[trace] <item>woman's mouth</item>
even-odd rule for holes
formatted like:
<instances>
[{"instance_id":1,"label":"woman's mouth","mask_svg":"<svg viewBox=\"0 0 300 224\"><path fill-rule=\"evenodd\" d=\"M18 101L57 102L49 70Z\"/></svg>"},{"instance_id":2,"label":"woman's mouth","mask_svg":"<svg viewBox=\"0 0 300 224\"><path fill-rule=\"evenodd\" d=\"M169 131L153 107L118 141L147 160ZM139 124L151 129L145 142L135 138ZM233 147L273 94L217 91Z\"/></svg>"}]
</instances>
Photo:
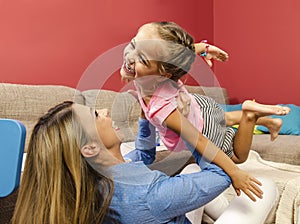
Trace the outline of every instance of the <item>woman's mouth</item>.
<instances>
[{"instance_id":1,"label":"woman's mouth","mask_svg":"<svg viewBox=\"0 0 300 224\"><path fill-rule=\"evenodd\" d=\"M117 131L120 130L120 129L113 120L112 124L112 128Z\"/></svg>"},{"instance_id":2,"label":"woman's mouth","mask_svg":"<svg viewBox=\"0 0 300 224\"><path fill-rule=\"evenodd\" d=\"M113 122L112 127L114 130L117 136L120 140L121 141L123 141L124 137L123 130L122 132L121 128L116 125L115 122Z\"/></svg>"}]
</instances>

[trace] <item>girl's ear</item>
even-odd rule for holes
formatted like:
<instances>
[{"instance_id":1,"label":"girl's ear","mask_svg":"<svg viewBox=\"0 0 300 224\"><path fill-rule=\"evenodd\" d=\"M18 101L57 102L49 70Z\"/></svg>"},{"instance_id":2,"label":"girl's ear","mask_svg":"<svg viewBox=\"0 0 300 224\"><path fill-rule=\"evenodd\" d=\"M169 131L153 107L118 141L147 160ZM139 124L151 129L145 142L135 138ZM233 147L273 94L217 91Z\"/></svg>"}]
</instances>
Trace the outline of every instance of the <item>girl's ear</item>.
<instances>
[{"instance_id":1,"label":"girl's ear","mask_svg":"<svg viewBox=\"0 0 300 224\"><path fill-rule=\"evenodd\" d=\"M158 68L158 70L160 74L161 75L165 77L170 79L172 76L172 74L171 73L167 73L162 63L159 63Z\"/></svg>"},{"instance_id":2,"label":"girl's ear","mask_svg":"<svg viewBox=\"0 0 300 224\"><path fill-rule=\"evenodd\" d=\"M164 75L165 73L165 69L163 65L161 64L163 63L159 63L158 66L158 70L160 74L160 75Z\"/></svg>"},{"instance_id":3,"label":"girl's ear","mask_svg":"<svg viewBox=\"0 0 300 224\"><path fill-rule=\"evenodd\" d=\"M165 77L170 79L172 76L172 74L171 73L167 73L166 72Z\"/></svg>"},{"instance_id":4,"label":"girl's ear","mask_svg":"<svg viewBox=\"0 0 300 224\"><path fill-rule=\"evenodd\" d=\"M90 144L83 146L80 151L81 151L81 154L85 157L92 157L98 154L100 150L100 147L98 145L94 144Z\"/></svg>"}]
</instances>

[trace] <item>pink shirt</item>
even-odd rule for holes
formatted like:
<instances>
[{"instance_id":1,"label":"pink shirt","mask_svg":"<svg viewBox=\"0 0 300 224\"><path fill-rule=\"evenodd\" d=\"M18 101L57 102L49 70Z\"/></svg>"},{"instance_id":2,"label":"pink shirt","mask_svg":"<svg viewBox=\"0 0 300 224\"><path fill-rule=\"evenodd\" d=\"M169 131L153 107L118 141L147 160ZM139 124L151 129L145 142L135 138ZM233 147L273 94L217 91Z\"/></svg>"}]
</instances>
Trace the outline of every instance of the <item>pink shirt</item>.
<instances>
[{"instance_id":1,"label":"pink shirt","mask_svg":"<svg viewBox=\"0 0 300 224\"><path fill-rule=\"evenodd\" d=\"M182 82L179 79L177 85L171 80L166 80L161 83L155 91L151 98L148 108L142 98L141 90L135 82L135 86L137 91L140 104L144 112L146 117L157 129L163 142L168 149L172 151L181 151L187 149L187 147L184 143L183 139L178 134L171 130L167 128L164 124L165 119L178 107L176 99L179 95L179 92L184 92L190 96L191 101L191 105L189 115L188 113L187 118L201 133L203 128L203 120L202 113L198 104L192 95L188 93Z\"/></svg>"}]
</instances>

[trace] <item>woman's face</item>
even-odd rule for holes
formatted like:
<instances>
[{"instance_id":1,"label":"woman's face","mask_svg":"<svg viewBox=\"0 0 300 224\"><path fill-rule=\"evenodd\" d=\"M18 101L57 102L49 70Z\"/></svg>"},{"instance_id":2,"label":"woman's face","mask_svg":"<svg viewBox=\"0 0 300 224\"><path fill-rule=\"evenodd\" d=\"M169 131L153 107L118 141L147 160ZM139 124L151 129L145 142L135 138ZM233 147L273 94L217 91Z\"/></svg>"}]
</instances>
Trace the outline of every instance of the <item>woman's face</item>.
<instances>
[{"instance_id":1,"label":"woman's face","mask_svg":"<svg viewBox=\"0 0 300 224\"><path fill-rule=\"evenodd\" d=\"M161 59L160 55L162 51L162 41L157 32L155 26L151 25L143 25L139 30L137 34L127 46L124 50L124 61L120 72L123 80L129 81L134 79L152 75L159 75L158 63Z\"/></svg>"},{"instance_id":2,"label":"woman's face","mask_svg":"<svg viewBox=\"0 0 300 224\"><path fill-rule=\"evenodd\" d=\"M74 104L73 107L74 112L77 116L80 122L88 133L88 135L92 137L92 139L96 141L100 139L104 145L107 149L111 148L113 145L120 144L124 136L123 135L118 127L113 127L113 122L107 109L97 110L88 107L83 105L78 104Z\"/></svg>"}]
</instances>

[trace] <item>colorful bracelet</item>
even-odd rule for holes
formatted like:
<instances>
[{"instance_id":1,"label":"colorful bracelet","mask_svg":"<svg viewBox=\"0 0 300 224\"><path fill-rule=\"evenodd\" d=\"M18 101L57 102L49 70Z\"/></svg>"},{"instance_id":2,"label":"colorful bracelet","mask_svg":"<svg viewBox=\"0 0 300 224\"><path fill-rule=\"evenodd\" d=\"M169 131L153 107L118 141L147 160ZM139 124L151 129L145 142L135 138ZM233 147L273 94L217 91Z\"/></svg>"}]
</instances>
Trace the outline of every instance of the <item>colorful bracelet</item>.
<instances>
[{"instance_id":1,"label":"colorful bracelet","mask_svg":"<svg viewBox=\"0 0 300 224\"><path fill-rule=\"evenodd\" d=\"M205 52L200 53L200 56L205 57L207 56L208 52L209 44L207 44L205 48L206 48ZM201 43L207 43L207 40L202 40Z\"/></svg>"}]
</instances>

